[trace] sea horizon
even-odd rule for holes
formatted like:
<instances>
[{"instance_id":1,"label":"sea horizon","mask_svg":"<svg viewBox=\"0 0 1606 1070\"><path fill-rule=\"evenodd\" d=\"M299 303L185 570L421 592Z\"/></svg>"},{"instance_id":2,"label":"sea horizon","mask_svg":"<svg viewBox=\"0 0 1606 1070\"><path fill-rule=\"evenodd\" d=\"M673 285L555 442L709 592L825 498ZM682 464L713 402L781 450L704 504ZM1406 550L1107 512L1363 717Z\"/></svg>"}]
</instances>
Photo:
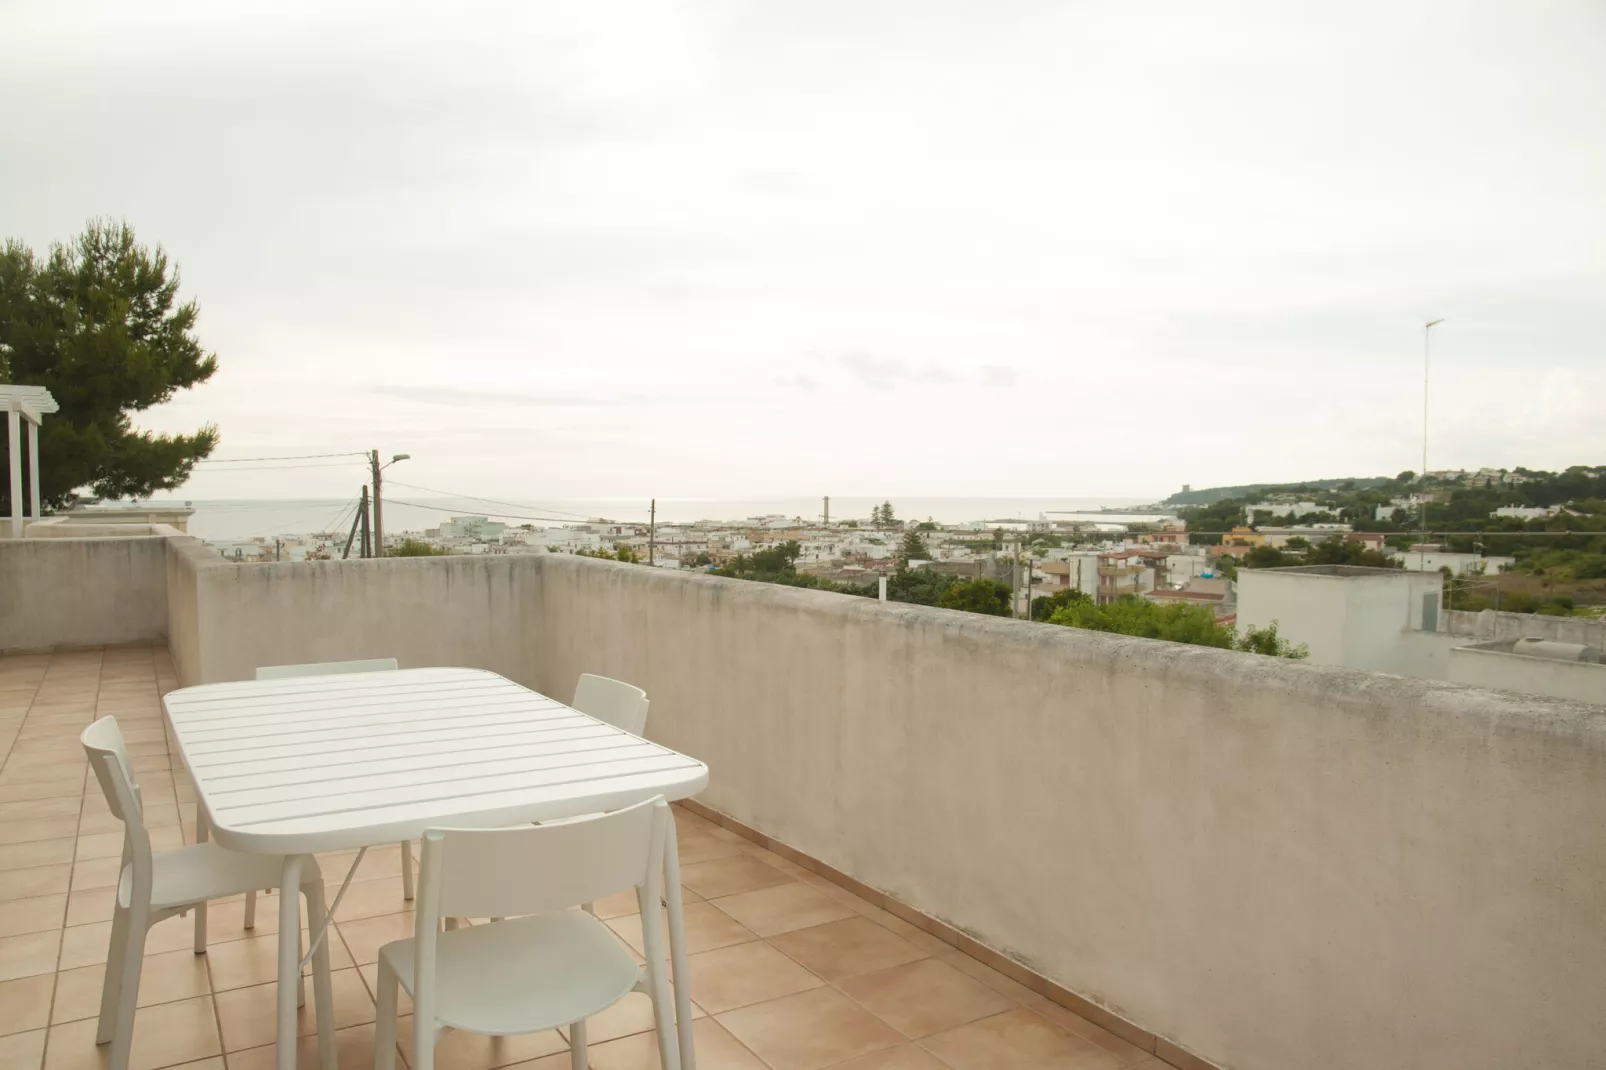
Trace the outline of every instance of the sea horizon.
<instances>
[{"instance_id":1,"label":"sea horizon","mask_svg":"<svg viewBox=\"0 0 1606 1070\"><path fill-rule=\"evenodd\" d=\"M645 524L650 520L650 500L617 498L521 500L515 497L437 497L414 495L393 498L386 494L383 505L385 529L390 534L425 531L452 516L484 516L514 524L557 526L600 520ZM151 506L186 506L195 510L188 523L189 534L211 541L346 531L355 515L356 498L256 499L203 499L176 497L142 499ZM1048 514L1128 508L1153 502L1134 496L1064 497L1008 496L984 497L911 496L906 498L832 497L831 519L868 519L872 507L890 499L899 518L953 524L992 520L1035 520ZM781 497L773 498L658 498L656 520L660 525L704 521L733 523L755 517L777 515L817 522L822 518L824 503L819 497Z\"/></svg>"}]
</instances>

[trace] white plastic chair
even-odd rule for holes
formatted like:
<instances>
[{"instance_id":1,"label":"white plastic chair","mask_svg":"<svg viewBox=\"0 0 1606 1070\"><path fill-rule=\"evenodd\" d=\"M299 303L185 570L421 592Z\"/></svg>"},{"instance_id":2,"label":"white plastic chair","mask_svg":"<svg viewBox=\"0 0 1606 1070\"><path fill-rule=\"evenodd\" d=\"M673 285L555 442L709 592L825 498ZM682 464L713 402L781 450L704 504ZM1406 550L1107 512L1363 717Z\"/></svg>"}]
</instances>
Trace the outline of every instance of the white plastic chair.
<instances>
[{"instance_id":1,"label":"white plastic chair","mask_svg":"<svg viewBox=\"0 0 1606 1070\"><path fill-rule=\"evenodd\" d=\"M254 675L257 680L281 679L317 675L394 671L399 668L396 658L380 658L338 662L312 663L258 667ZM403 890L404 900L414 900L414 868L410 842L402 842L400 846ZM245 915L250 928L255 922L255 892L248 894Z\"/></svg>"},{"instance_id":2,"label":"white plastic chair","mask_svg":"<svg viewBox=\"0 0 1606 1070\"><path fill-rule=\"evenodd\" d=\"M80 738L112 813L124 823L125 839L95 1043L111 1043L109 1070L127 1070L146 938L150 927L169 917L218 899L276 883L283 864L282 856L245 854L204 842L168 851L152 851L149 834L143 823L141 797L116 719L107 715L84 730ZM315 1003L322 1050L333 1052L333 1005L327 941L320 941L313 956ZM319 932L325 913L322 877L314 858L303 861L303 888L311 931ZM195 953L205 952L204 918L197 909Z\"/></svg>"},{"instance_id":3,"label":"white plastic chair","mask_svg":"<svg viewBox=\"0 0 1606 1070\"><path fill-rule=\"evenodd\" d=\"M677 1070L679 1064L659 908L670 808L661 796L627 809L562 824L490 830L431 829L423 835L414 938L387 943L379 952L374 1070L395 1070L398 988L405 988L414 1000L412 1070L434 1070L434 1048L440 1029L448 1027L486 1035L519 1035L569 1025L573 1070L587 1067L585 1021L635 991L644 991L653 1002L661 1067ZM641 910L646 967L638 967L628 950L606 925L576 906L633 887ZM513 917L484 925L438 932L443 917Z\"/></svg>"},{"instance_id":4,"label":"white plastic chair","mask_svg":"<svg viewBox=\"0 0 1606 1070\"><path fill-rule=\"evenodd\" d=\"M644 733L650 702L642 689L614 679L591 674L580 674L572 704L574 709L638 736Z\"/></svg>"}]
</instances>

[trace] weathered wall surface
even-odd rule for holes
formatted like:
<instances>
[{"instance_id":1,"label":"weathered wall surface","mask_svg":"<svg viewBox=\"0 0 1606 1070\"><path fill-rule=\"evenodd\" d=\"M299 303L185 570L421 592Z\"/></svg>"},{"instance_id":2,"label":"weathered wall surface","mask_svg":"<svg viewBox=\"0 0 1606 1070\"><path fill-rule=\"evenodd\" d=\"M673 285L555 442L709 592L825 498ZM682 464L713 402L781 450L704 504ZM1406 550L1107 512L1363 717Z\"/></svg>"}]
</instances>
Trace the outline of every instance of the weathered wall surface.
<instances>
[{"instance_id":1,"label":"weathered wall surface","mask_svg":"<svg viewBox=\"0 0 1606 1070\"><path fill-rule=\"evenodd\" d=\"M1453 634L1483 640L1513 640L1525 637L1535 637L1588 645L1606 649L1606 621L1557 617L1535 614L1508 613L1486 610L1481 612L1451 611L1445 613L1445 629Z\"/></svg>"},{"instance_id":2,"label":"weathered wall surface","mask_svg":"<svg viewBox=\"0 0 1606 1070\"><path fill-rule=\"evenodd\" d=\"M0 539L0 650L57 646L64 647L147 641L163 638L168 631L164 539L150 536L139 538Z\"/></svg>"},{"instance_id":3,"label":"weathered wall surface","mask_svg":"<svg viewBox=\"0 0 1606 1070\"><path fill-rule=\"evenodd\" d=\"M193 625L185 610L172 643L174 661L184 685L251 678L257 666L395 656L403 667L449 665L489 669L524 683L531 683L531 649L540 638L535 628L541 602L537 558L520 556L419 558L240 565L225 562L193 539L174 539L174 554L183 564L171 590L181 602L194 593Z\"/></svg>"},{"instance_id":4,"label":"weathered wall surface","mask_svg":"<svg viewBox=\"0 0 1606 1070\"><path fill-rule=\"evenodd\" d=\"M1474 646L1463 646L1451 651L1448 662L1448 678L1454 682L1474 686L1506 689L1531 694L1606 704L1606 664L1574 662L1514 654L1507 649L1480 649ZM1510 643L1500 642L1499 647L1508 647Z\"/></svg>"},{"instance_id":5,"label":"weathered wall surface","mask_svg":"<svg viewBox=\"0 0 1606 1070\"><path fill-rule=\"evenodd\" d=\"M567 557L544 557L537 685L560 696L582 670L620 676L646 688L654 701L649 734L710 762L709 804L955 925L1157 1033L1234 1069L1599 1067L1603 1048L1597 1024L1606 986L1606 709L1237 654Z\"/></svg>"}]
</instances>

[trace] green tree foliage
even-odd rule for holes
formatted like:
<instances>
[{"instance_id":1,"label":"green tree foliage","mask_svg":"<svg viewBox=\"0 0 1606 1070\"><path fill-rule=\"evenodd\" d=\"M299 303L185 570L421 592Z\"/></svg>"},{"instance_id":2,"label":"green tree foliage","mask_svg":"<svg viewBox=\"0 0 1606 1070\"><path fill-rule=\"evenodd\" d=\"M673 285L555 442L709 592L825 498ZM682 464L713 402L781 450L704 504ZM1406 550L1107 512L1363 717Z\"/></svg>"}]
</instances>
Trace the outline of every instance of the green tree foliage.
<instances>
[{"instance_id":1,"label":"green tree foliage","mask_svg":"<svg viewBox=\"0 0 1606 1070\"><path fill-rule=\"evenodd\" d=\"M1031 619L1035 621L1048 621L1060 608L1075 603L1092 601L1087 594L1078 589L1070 588L1051 595L1034 597L1031 601Z\"/></svg>"},{"instance_id":2,"label":"green tree foliage","mask_svg":"<svg viewBox=\"0 0 1606 1070\"><path fill-rule=\"evenodd\" d=\"M103 498L141 496L184 484L196 462L210 454L218 441L218 430L210 424L191 435L160 435L135 430L129 415L169 400L176 392L207 381L216 370L216 357L204 351L194 334L199 308L193 300L178 304L179 272L159 246L154 251L137 243L129 225L93 220L82 234L41 258L19 241L8 240L0 252L0 381L47 387L60 405L60 412L45 419L40 430L41 499L52 508L68 503L78 488L87 486ZM0 480L0 512L9 511L9 488ZM0 439L0 458L8 447Z\"/></svg>"},{"instance_id":3,"label":"green tree foliage","mask_svg":"<svg viewBox=\"0 0 1606 1070\"><path fill-rule=\"evenodd\" d=\"M641 559L639 555L626 544L616 544L614 550L610 551L605 549L580 549L575 551L575 555L608 560L614 560L627 563L640 563Z\"/></svg>"},{"instance_id":4,"label":"green tree foliage","mask_svg":"<svg viewBox=\"0 0 1606 1070\"><path fill-rule=\"evenodd\" d=\"M1049 623L1112 633L1297 659L1306 657L1309 651L1302 645L1296 647L1278 635L1275 622L1263 629L1251 629L1242 637L1236 636L1232 629L1217 622L1213 611L1208 607L1177 604L1158 604L1129 595L1112 602L1100 605L1086 599L1071 601L1056 610L1048 619Z\"/></svg>"},{"instance_id":5,"label":"green tree foliage","mask_svg":"<svg viewBox=\"0 0 1606 1070\"><path fill-rule=\"evenodd\" d=\"M957 576L925 568L900 570L888 579L888 600L909 604L937 606L949 590L960 581ZM865 592L873 596L877 593L878 585L871 584Z\"/></svg>"},{"instance_id":6,"label":"green tree foliage","mask_svg":"<svg viewBox=\"0 0 1606 1070\"><path fill-rule=\"evenodd\" d=\"M1236 638L1234 646L1240 651L1299 660L1309 656L1308 646L1304 643L1296 645L1278 634L1278 621L1274 621L1262 628L1250 627L1241 635Z\"/></svg>"},{"instance_id":7,"label":"green tree foliage","mask_svg":"<svg viewBox=\"0 0 1606 1070\"><path fill-rule=\"evenodd\" d=\"M878 506L872 506L871 519L872 526L881 527L890 527L897 523L894 509L889 500Z\"/></svg>"},{"instance_id":8,"label":"green tree foliage","mask_svg":"<svg viewBox=\"0 0 1606 1070\"><path fill-rule=\"evenodd\" d=\"M995 580L979 578L955 583L942 594L938 602L939 607L998 616L1010 616L1010 589L1007 585Z\"/></svg>"},{"instance_id":9,"label":"green tree foliage","mask_svg":"<svg viewBox=\"0 0 1606 1070\"><path fill-rule=\"evenodd\" d=\"M1398 569L1403 565L1382 552L1370 549L1358 541L1346 540L1339 536L1331 536L1312 546L1303 555L1266 546L1255 547L1244 555L1241 565L1247 568L1274 568L1298 565L1345 565L1365 567Z\"/></svg>"},{"instance_id":10,"label":"green tree foliage","mask_svg":"<svg viewBox=\"0 0 1606 1070\"><path fill-rule=\"evenodd\" d=\"M922 535L918 530L911 530L904 535L897 553L898 564L900 568L906 568L910 560L932 560L932 555L930 549Z\"/></svg>"},{"instance_id":11,"label":"green tree foliage","mask_svg":"<svg viewBox=\"0 0 1606 1070\"><path fill-rule=\"evenodd\" d=\"M446 556L448 551L437 548L426 542L408 537L398 545L388 549L385 556L396 557L423 557Z\"/></svg>"}]
</instances>

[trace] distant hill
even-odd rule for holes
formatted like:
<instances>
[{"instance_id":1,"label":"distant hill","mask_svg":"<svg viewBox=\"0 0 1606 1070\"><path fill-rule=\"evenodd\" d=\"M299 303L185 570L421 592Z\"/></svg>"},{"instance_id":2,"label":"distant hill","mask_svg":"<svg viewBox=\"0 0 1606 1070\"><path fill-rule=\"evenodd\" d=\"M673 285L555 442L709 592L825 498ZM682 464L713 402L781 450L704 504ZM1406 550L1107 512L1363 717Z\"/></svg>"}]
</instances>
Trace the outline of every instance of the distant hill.
<instances>
[{"instance_id":1,"label":"distant hill","mask_svg":"<svg viewBox=\"0 0 1606 1070\"><path fill-rule=\"evenodd\" d=\"M1179 491L1159 504L1172 507L1210 505L1226 499L1269 493L1292 493L1304 491L1348 489L1366 489L1393 483L1393 478L1386 477L1354 477L1312 480L1296 483L1238 485Z\"/></svg>"}]
</instances>

